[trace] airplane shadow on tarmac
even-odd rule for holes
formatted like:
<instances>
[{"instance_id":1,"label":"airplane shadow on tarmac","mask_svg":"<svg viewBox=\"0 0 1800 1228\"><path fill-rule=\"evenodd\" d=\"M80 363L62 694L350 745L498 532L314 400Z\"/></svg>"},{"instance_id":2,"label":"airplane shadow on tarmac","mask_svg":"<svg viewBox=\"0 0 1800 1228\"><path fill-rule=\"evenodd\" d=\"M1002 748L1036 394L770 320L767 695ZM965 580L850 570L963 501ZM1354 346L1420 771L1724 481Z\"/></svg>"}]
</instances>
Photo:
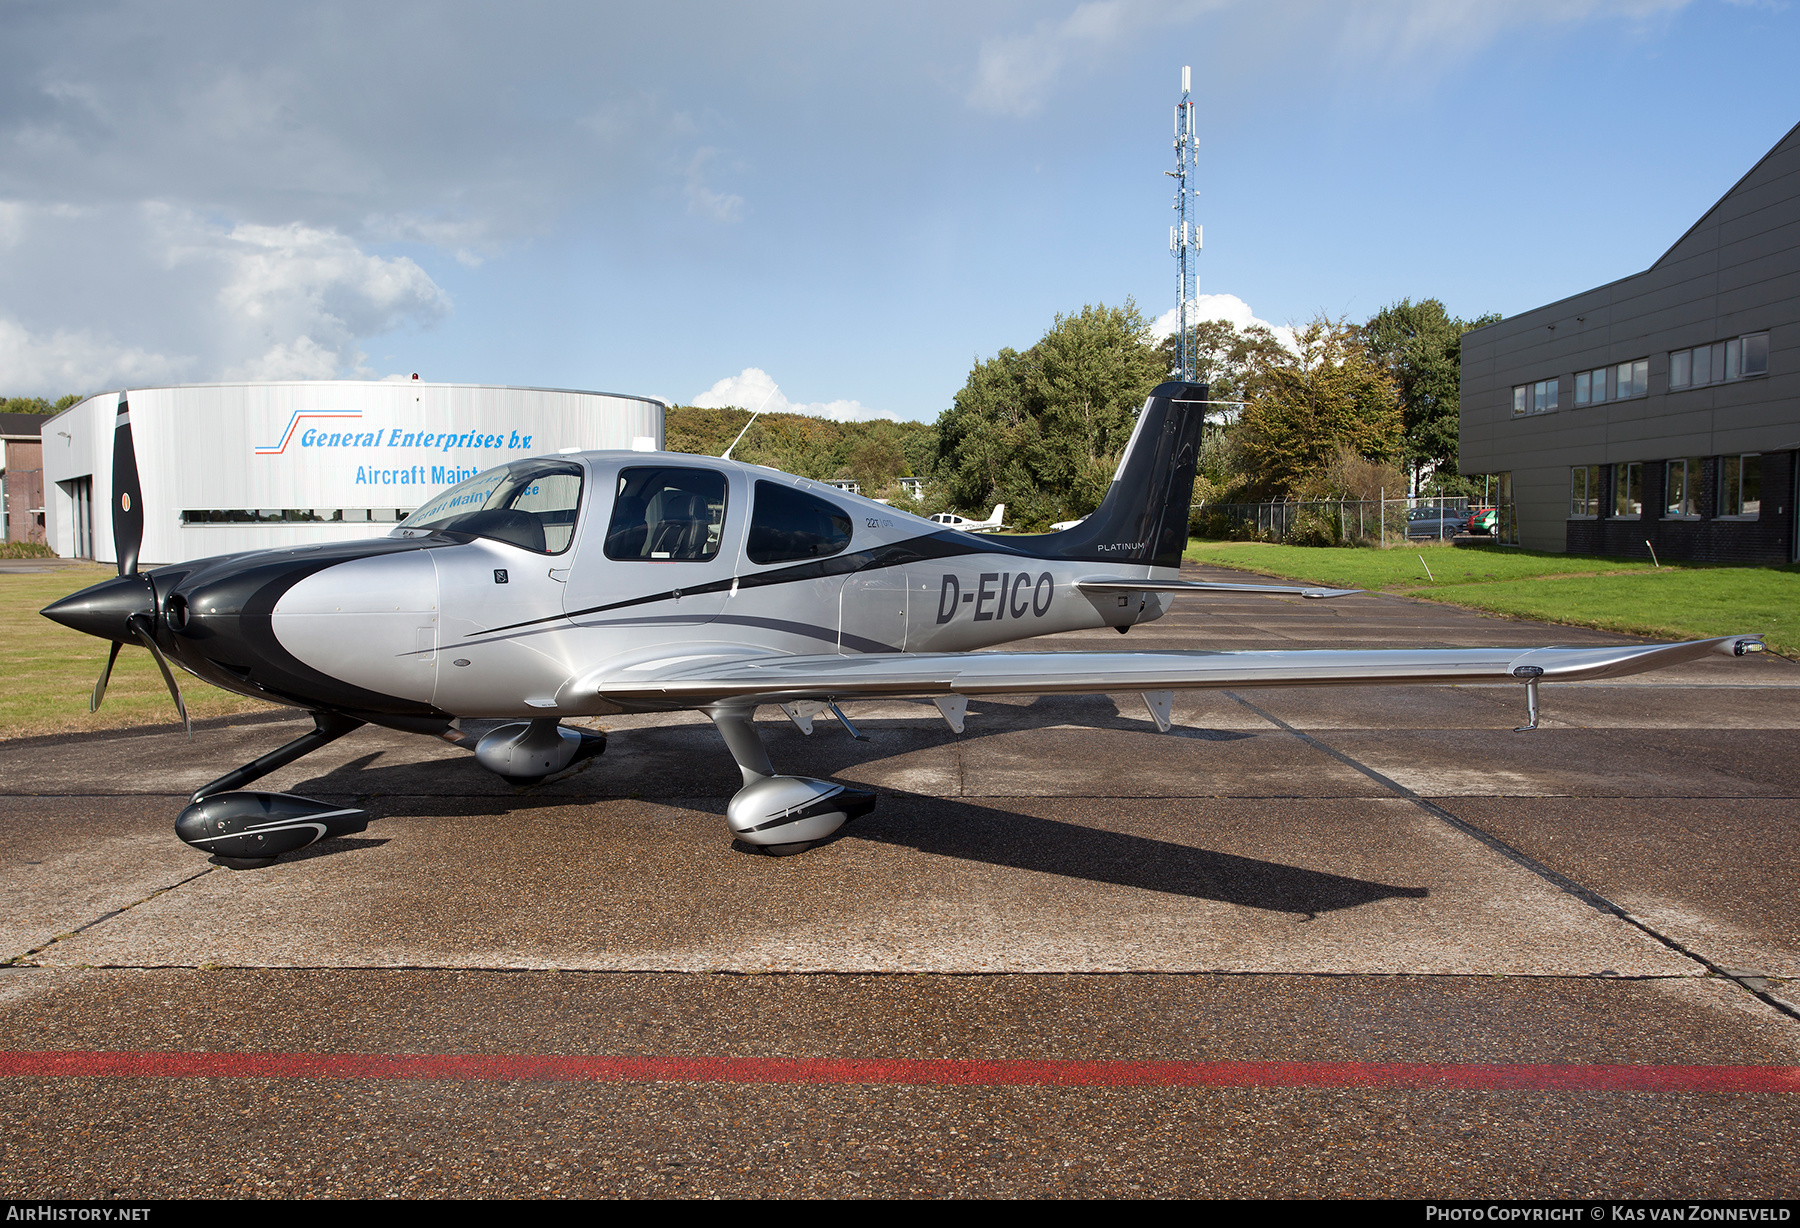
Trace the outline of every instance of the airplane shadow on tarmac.
<instances>
[{"instance_id":1,"label":"airplane shadow on tarmac","mask_svg":"<svg viewBox=\"0 0 1800 1228\"><path fill-rule=\"evenodd\" d=\"M876 812L849 825L834 837L912 849L925 854L1309 917L1393 898L1425 898L1430 889L1378 882L945 798L884 789ZM352 795L379 820L383 813L417 812L421 800L442 798L458 815L522 816L534 811L647 795L658 801L720 816L740 781L709 726L687 725L625 731L616 740L654 743L627 757L655 770L623 778L606 772L606 756L536 787L511 786L474 764L456 759L374 766L379 753L361 757L293 787L301 795ZM871 759L871 750L835 731L837 738L790 739L806 744L808 763L781 768L825 775ZM351 837L330 840L286 856L283 860L335 855L381 845L381 839ZM910 728L904 741L916 747L945 740ZM1117 719L1091 723L1140 731L1146 722ZM1245 732L1191 731L1229 740L1256 736ZM667 758L679 758L688 770L677 777L668 770ZM721 853L728 851L721 820ZM384 796L400 804L384 809Z\"/></svg>"},{"instance_id":2,"label":"airplane shadow on tarmac","mask_svg":"<svg viewBox=\"0 0 1800 1228\"><path fill-rule=\"evenodd\" d=\"M842 829L835 839L858 839L912 849L929 854L1272 911L1312 916L1392 898L1425 898L1428 888L1393 885L1166 841L970 804L959 800L892 795L886 813L881 810Z\"/></svg>"}]
</instances>

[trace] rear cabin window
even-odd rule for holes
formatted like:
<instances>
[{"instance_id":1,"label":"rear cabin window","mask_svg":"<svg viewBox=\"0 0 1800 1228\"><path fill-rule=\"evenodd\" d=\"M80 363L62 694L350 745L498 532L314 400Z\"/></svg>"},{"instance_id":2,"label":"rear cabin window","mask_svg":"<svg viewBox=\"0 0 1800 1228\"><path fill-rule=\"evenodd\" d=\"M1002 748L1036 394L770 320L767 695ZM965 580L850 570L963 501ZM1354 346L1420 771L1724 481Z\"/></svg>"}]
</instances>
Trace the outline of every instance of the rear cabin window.
<instances>
[{"instance_id":1,"label":"rear cabin window","mask_svg":"<svg viewBox=\"0 0 1800 1228\"><path fill-rule=\"evenodd\" d=\"M706 468L672 467L629 467L618 472L616 497L604 547L608 559L664 562L712 560L719 552L726 507L726 478L721 472Z\"/></svg>"},{"instance_id":2,"label":"rear cabin window","mask_svg":"<svg viewBox=\"0 0 1800 1228\"><path fill-rule=\"evenodd\" d=\"M851 540L852 522L848 514L830 502L797 489L769 481L756 481L754 503L746 553L753 563L768 564L825 557L843 551Z\"/></svg>"}]
</instances>

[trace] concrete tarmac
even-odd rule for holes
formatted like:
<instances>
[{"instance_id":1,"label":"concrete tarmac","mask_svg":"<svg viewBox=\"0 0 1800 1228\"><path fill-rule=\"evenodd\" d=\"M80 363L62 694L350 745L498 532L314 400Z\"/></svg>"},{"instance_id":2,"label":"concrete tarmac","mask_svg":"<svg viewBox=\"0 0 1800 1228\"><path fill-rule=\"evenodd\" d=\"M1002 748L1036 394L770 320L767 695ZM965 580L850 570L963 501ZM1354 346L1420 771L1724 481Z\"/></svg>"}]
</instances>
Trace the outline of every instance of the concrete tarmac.
<instances>
[{"instance_id":1,"label":"concrete tarmac","mask_svg":"<svg viewBox=\"0 0 1800 1228\"><path fill-rule=\"evenodd\" d=\"M169 830L189 791L309 727L282 716L79 735L0 743L0 1128L9 1198L314 1195L1788 1197L1795 1191L1800 1086L1800 925L1792 905L1800 787L1800 665L1767 657L1709 661L1608 684L1545 687L1542 728L1523 735L1520 687L1289 688L1177 694L1174 732L1160 736L1136 695L976 701L960 737L924 702L851 705L862 744L825 717L807 739L772 707L761 724L777 769L873 785L882 803L833 841L785 860L734 851L722 826L737 769L703 716L606 718L607 754L529 790L506 784L442 741L364 728L257 785L368 808L371 828L245 872L213 866ZM1028 642L1041 650L1595 644L1622 638L1367 593L1332 601L1186 596L1157 624ZM751 1058L761 1074L713 1078L538 1076L505 1061ZM264 1055L432 1055L432 1071L405 1076L277 1073ZM111 1055L218 1055L228 1074L171 1072L106 1073ZM936 1060L996 1063L935 1084L904 1072ZM1182 1071L1188 1086L1137 1077L1144 1062ZM506 1059L471 1075L456 1054ZM1522 1082L1480 1084L1502 1066Z\"/></svg>"}]
</instances>

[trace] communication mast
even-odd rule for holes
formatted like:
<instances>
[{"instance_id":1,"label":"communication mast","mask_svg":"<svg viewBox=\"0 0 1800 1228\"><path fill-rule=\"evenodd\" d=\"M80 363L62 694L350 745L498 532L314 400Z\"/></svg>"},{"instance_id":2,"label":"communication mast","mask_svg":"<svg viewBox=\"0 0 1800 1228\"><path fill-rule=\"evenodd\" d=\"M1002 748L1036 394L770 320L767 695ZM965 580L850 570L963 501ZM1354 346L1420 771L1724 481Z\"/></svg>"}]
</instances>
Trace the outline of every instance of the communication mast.
<instances>
[{"instance_id":1,"label":"communication mast","mask_svg":"<svg viewBox=\"0 0 1800 1228\"><path fill-rule=\"evenodd\" d=\"M1174 209L1177 213L1177 224L1170 227L1170 250L1176 259L1178 272L1179 374L1182 380L1193 379L1193 356L1190 352L1189 308L1197 300L1197 275L1194 269L1194 256L1201 248L1201 226L1190 217L1190 201L1197 196L1197 190L1188 187L1189 171L1198 171L1198 141L1194 128L1190 66L1182 68L1182 95L1175 109L1175 132L1176 170L1166 173L1177 180Z\"/></svg>"}]
</instances>

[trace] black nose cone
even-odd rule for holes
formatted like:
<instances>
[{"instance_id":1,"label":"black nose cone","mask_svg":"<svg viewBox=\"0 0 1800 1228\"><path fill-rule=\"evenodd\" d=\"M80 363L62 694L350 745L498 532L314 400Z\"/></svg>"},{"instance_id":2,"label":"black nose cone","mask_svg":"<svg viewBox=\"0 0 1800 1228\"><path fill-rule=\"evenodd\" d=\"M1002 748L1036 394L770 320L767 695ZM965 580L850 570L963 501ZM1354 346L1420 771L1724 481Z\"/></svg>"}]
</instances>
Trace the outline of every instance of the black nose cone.
<instances>
[{"instance_id":1,"label":"black nose cone","mask_svg":"<svg viewBox=\"0 0 1800 1228\"><path fill-rule=\"evenodd\" d=\"M136 638L127 621L135 614L153 615L155 607L154 593L148 576L140 573L107 580L54 602L40 611L44 616L65 626L100 638L122 642L135 642Z\"/></svg>"}]
</instances>

